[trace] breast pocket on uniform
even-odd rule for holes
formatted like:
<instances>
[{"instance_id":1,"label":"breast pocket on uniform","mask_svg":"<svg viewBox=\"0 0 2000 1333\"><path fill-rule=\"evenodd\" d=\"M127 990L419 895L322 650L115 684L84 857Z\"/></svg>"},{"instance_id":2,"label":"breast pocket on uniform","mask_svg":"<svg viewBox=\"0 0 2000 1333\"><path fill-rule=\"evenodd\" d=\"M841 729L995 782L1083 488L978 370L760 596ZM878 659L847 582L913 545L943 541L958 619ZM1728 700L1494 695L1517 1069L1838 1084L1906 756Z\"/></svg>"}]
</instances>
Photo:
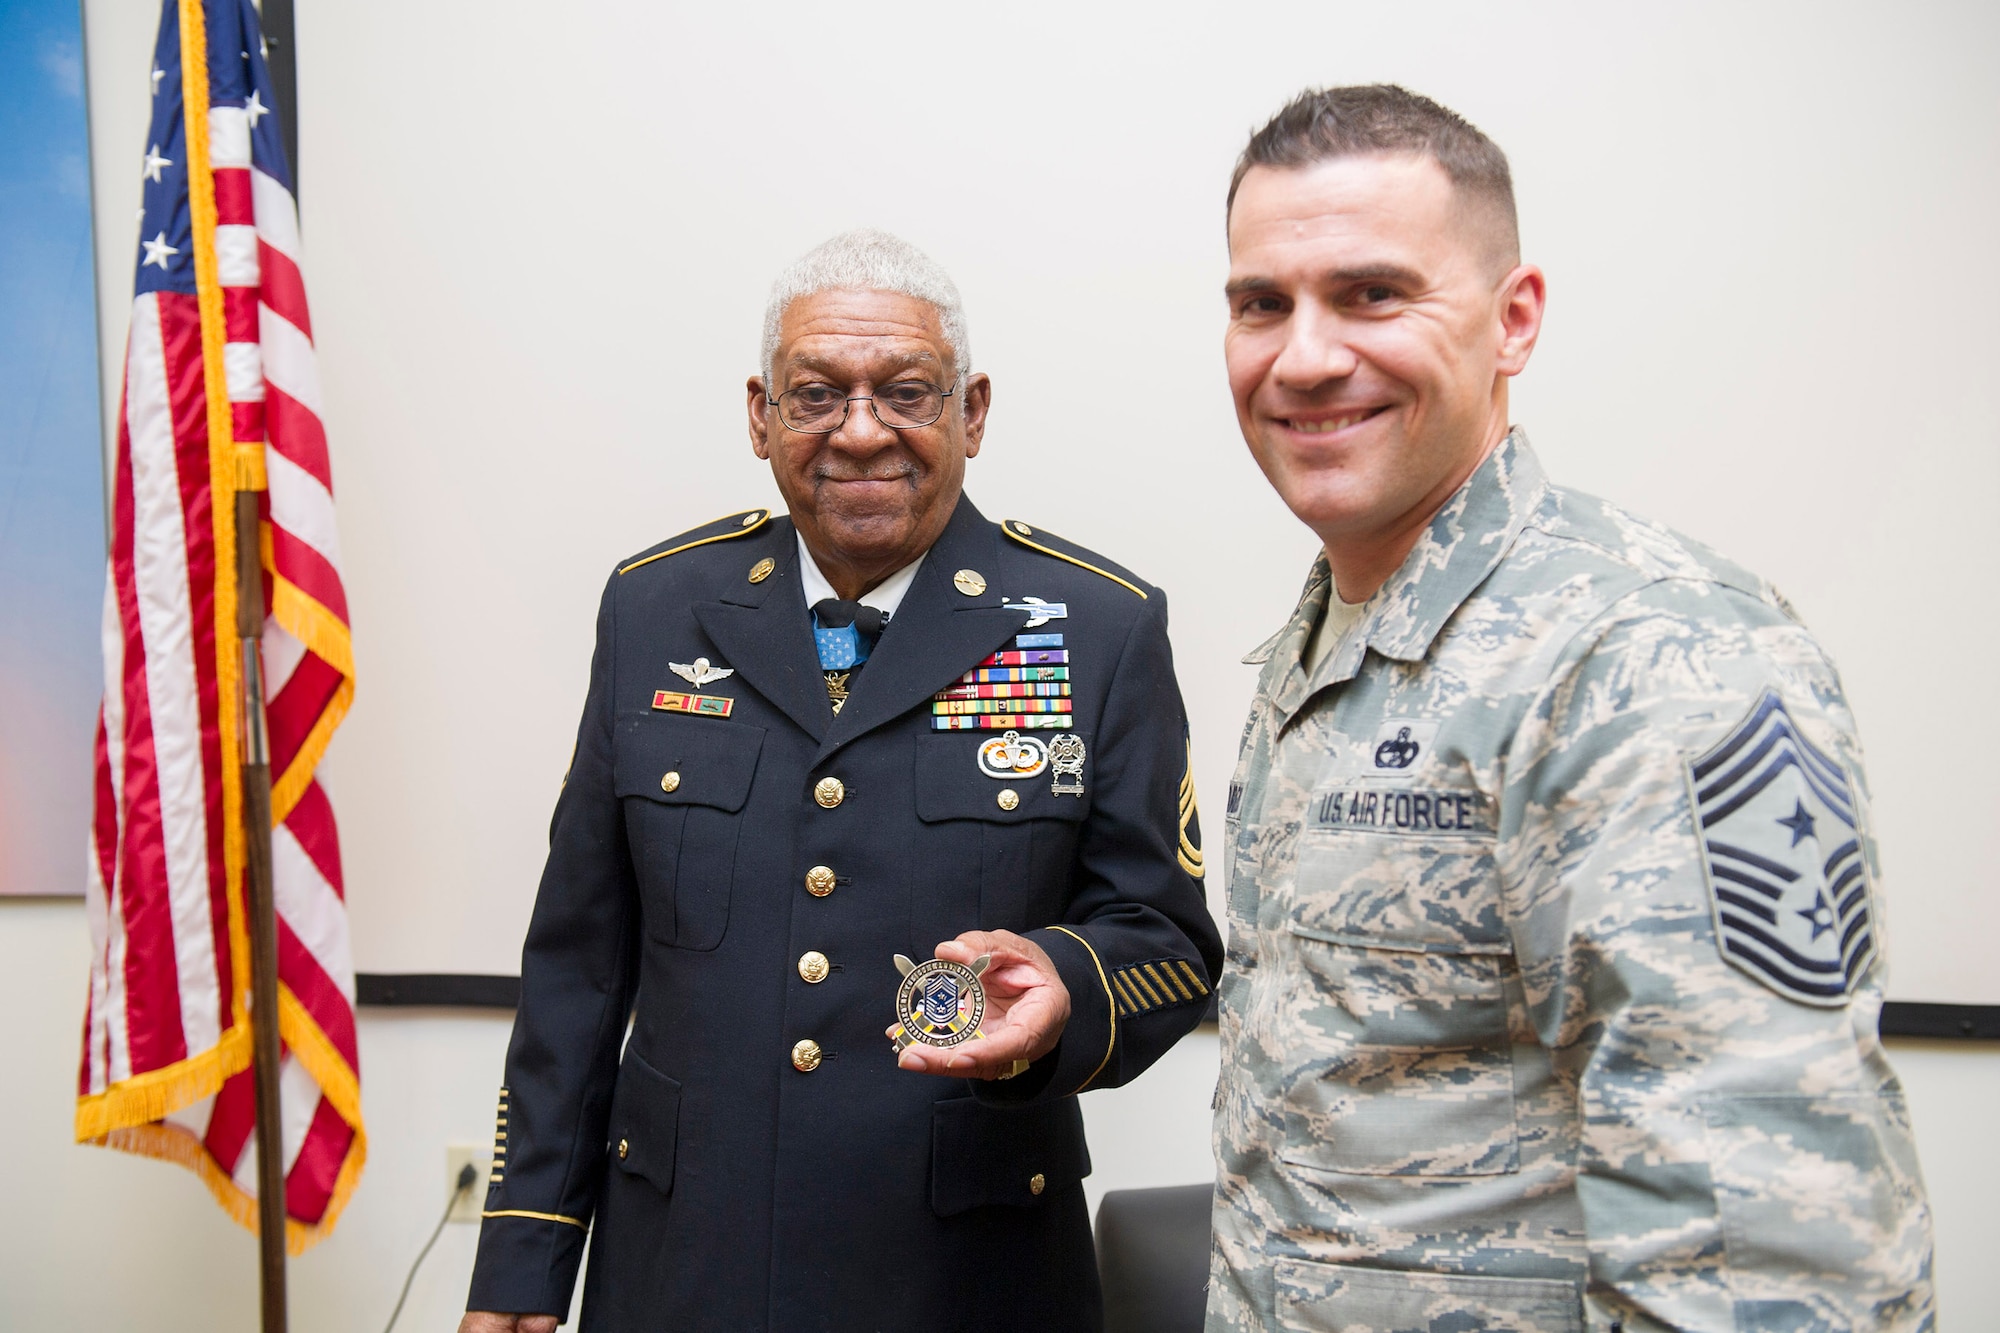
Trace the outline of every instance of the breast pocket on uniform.
<instances>
[{"instance_id":1,"label":"breast pocket on uniform","mask_svg":"<svg viewBox=\"0 0 2000 1333\"><path fill-rule=\"evenodd\" d=\"M917 738L914 776L915 810L934 855L928 859L933 880L950 882L942 891L965 907L973 906L968 888L977 889L976 918L935 937L942 940L969 928L1017 930L1045 925L1060 918L1079 831L1090 810L1090 774L1064 774L1052 764L1046 747L1052 738L1075 736L1071 732L1049 731L1017 736L1009 749L1006 733L947 733ZM950 923L918 923L917 940Z\"/></svg>"},{"instance_id":2,"label":"breast pocket on uniform","mask_svg":"<svg viewBox=\"0 0 2000 1333\"><path fill-rule=\"evenodd\" d=\"M742 810L748 799L765 735L763 728L718 720L636 713L620 715L614 746L614 789L623 806L625 827L648 935L658 943L695 950L712 950L719 945L727 928Z\"/></svg>"},{"instance_id":3,"label":"breast pocket on uniform","mask_svg":"<svg viewBox=\"0 0 2000 1333\"><path fill-rule=\"evenodd\" d=\"M1309 828L1301 840L1295 896L1286 926L1303 973L1313 981L1287 999L1297 1052L1287 1098L1285 1160L1296 1165L1359 1175L1466 1176L1507 1173L1519 1169L1509 1008L1512 950L1500 913L1494 837L1476 826L1465 832Z\"/></svg>"}]
</instances>

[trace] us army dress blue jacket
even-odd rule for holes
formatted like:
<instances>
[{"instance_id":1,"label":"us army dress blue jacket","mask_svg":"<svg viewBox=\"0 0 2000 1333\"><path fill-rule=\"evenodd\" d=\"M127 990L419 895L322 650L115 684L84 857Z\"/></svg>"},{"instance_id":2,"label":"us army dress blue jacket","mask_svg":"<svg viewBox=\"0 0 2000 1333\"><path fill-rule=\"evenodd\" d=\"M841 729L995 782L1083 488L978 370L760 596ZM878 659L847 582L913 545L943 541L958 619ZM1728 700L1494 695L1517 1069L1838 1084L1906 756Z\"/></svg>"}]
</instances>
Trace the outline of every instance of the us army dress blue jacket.
<instances>
[{"instance_id":1,"label":"us army dress blue jacket","mask_svg":"<svg viewBox=\"0 0 2000 1333\"><path fill-rule=\"evenodd\" d=\"M988 523L964 497L836 715L815 651L793 524L758 509L679 536L621 566L603 594L590 687L522 959L522 997L506 1063L498 1146L468 1307L506 1312L565 1312L589 1230L592 1255L581 1315L584 1330L1096 1329L1102 1317L1082 1180L1090 1168L1076 1093L1131 1080L1198 1022L1220 964L1220 939L1205 906L1185 726L1158 588L1022 522ZM1074 1006L1058 1049L1008 1082L951 1081L900 1070L885 1030L897 1017L898 953L917 959L966 929L1014 929L1050 953ZM1025 724L1018 737L1080 739L1084 757L1065 774L1024 761L996 775L981 747L1006 736L957 704L1009 670L1035 610L1030 597L1061 608L1032 632L1061 637L1069 728Z\"/></svg>"}]
</instances>

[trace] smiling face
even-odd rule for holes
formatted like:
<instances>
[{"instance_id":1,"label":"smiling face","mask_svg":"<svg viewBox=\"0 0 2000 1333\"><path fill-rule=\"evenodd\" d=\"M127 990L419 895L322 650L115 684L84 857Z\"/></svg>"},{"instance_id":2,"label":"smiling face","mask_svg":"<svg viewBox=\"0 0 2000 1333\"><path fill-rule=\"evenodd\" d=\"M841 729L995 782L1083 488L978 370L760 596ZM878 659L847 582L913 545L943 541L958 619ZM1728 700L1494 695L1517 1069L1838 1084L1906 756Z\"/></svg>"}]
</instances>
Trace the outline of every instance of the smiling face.
<instances>
[{"instance_id":1,"label":"smiling face","mask_svg":"<svg viewBox=\"0 0 2000 1333\"><path fill-rule=\"evenodd\" d=\"M1496 256L1490 228L1458 196L1442 168L1428 157L1359 156L1294 168L1255 167L1242 180L1229 217L1230 268L1225 356L1240 427L1257 463L1288 505L1324 542L1344 599L1367 597L1401 563L1429 520L1507 432L1506 379L1524 367L1540 326L1544 289L1539 271Z\"/></svg>"},{"instance_id":2,"label":"smiling face","mask_svg":"<svg viewBox=\"0 0 2000 1333\"><path fill-rule=\"evenodd\" d=\"M893 429L883 426L865 402L853 402L840 429L824 434L791 431L765 399L810 385L825 385L849 397L871 396L899 381L926 381L950 391L958 373L932 304L895 292L835 289L800 297L784 311L771 385L756 376L747 383L750 435L757 457L771 461L774 479L807 546L840 596L853 599L929 549L947 524L962 488L965 461L978 453L991 389L986 375L971 375L961 391L946 399L943 415L928 427Z\"/></svg>"}]
</instances>

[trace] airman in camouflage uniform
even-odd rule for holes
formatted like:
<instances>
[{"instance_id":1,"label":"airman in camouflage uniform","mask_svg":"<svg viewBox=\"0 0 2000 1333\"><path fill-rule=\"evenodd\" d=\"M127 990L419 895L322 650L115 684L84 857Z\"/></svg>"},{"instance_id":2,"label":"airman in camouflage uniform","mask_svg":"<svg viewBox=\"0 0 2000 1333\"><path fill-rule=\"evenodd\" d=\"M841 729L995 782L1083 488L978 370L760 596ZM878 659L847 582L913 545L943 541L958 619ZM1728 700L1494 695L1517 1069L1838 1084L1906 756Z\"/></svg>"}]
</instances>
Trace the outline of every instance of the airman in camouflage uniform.
<instances>
[{"instance_id":1,"label":"airman in camouflage uniform","mask_svg":"<svg viewBox=\"0 0 2000 1333\"><path fill-rule=\"evenodd\" d=\"M1875 1034L1883 984L1872 849L1856 729L1832 664L1767 583L1669 531L1549 482L1517 431L1455 497L1336 651L1308 675L1300 654L1330 595L1322 556L1287 627L1247 659L1264 665L1229 796L1229 943L1222 994L1225 1075L1215 1120L1221 1175L1210 1329L1605 1329L1918 1329L1930 1323L1930 1226L1903 1097ZM1812 920L1830 884L1821 866L1852 840L1861 850L1845 925ZM1774 769L1757 795L1703 830L1704 791L1765 749L1730 795ZM1749 723L1744 743L1707 774L1700 765ZM1836 777L1849 785L1852 824L1838 817ZM1824 995L1787 990L1826 977ZM1785 825L1803 807L1816 830Z\"/></svg>"},{"instance_id":2,"label":"airman in camouflage uniform","mask_svg":"<svg viewBox=\"0 0 2000 1333\"><path fill-rule=\"evenodd\" d=\"M1877 1037L1883 954L1875 853L1856 727L1832 663L1770 585L1682 536L1547 480L1523 433L1506 429L1504 379L1523 365L1539 324L1540 272L1515 266L1497 289L1434 277L1451 246L1443 173L1407 158L1252 181L1232 220L1231 378L1253 452L1296 513L1329 536L1288 625L1246 660L1263 665L1227 804L1229 937L1223 985L1210 1333L1728 1330L1763 1333L1932 1327L1931 1226L1903 1095ZM1497 364L1490 443L1440 435L1438 425ZM1354 515L1415 513L1401 557L1371 575L1365 560L1386 545ZM1411 94L1365 88L1323 114L1359 115ZM1429 501L1396 468L1445 483Z\"/></svg>"}]
</instances>

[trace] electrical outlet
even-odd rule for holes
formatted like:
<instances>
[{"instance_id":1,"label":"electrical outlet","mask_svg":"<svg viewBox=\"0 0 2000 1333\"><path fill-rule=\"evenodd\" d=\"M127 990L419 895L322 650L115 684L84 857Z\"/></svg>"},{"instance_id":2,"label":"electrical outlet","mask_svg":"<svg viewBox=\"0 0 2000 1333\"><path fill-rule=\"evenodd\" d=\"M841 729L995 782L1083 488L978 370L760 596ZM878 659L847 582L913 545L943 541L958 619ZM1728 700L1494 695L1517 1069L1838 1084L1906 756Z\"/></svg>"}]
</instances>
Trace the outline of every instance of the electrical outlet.
<instances>
[{"instance_id":1,"label":"electrical outlet","mask_svg":"<svg viewBox=\"0 0 2000 1333\"><path fill-rule=\"evenodd\" d=\"M447 1146L446 1188L454 1188L463 1167L470 1164L476 1172L476 1178L471 1187L456 1197L448 1216L450 1222L479 1223L487 1193L492 1157L490 1146L455 1144Z\"/></svg>"}]
</instances>

